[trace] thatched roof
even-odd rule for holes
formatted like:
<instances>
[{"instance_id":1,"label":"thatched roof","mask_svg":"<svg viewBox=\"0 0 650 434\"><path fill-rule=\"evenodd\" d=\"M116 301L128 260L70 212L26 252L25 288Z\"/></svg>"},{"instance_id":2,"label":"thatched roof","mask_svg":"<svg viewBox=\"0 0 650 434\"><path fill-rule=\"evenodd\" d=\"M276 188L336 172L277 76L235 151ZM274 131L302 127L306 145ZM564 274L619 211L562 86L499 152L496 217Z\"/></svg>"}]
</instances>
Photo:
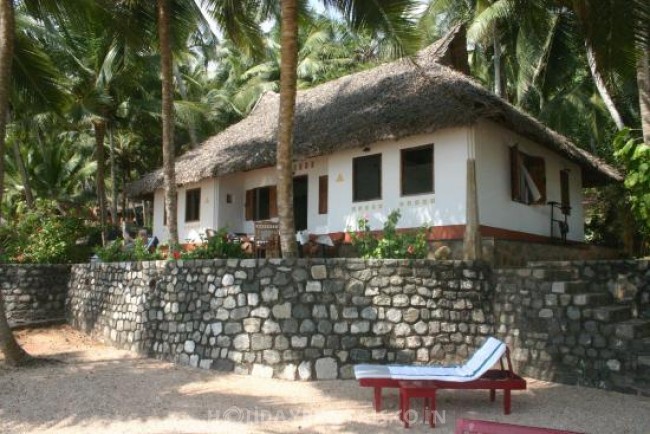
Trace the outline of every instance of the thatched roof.
<instances>
[{"instance_id":1,"label":"thatched roof","mask_svg":"<svg viewBox=\"0 0 650 434\"><path fill-rule=\"evenodd\" d=\"M297 98L294 134L294 158L298 160L329 154L345 149L361 147L380 141L397 139L418 134L429 133L446 128L472 125L480 119L489 119L560 154L583 167L583 183L587 186L622 180L621 175L612 167L571 143L567 138L549 129L536 120L484 88L467 76L440 63L456 63L463 56L452 55L451 48L465 44L456 40L460 32L457 28L452 33L419 53L414 59L404 59L341 78L298 93ZM176 180L179 185L196 182L202 179L271 166L275 165L277 123L279 95L268 91L260 99L256 106L246 118L207 140L198 147L177 158L176 167ZM127 194L134 196L152 192L163 185L163 170L157 170L128 185Z\"/></svg>"}]
</instances>

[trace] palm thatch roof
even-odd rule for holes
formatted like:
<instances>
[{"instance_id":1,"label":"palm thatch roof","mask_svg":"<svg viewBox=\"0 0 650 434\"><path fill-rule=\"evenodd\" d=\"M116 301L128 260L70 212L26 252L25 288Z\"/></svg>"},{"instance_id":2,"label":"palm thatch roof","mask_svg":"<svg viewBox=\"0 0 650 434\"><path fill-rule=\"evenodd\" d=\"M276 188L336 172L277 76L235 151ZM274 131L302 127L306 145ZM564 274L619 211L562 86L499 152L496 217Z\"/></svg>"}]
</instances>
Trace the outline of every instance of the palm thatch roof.
<instances>
[{"instance_id":1,"label":"palm thatch roof","mask_svg":"<svg viewBox=\"0 0 650 434\"><path fill-rule=\"evenodd\" d=\"M491 120L562 155L582 167L584 186L592 186L623 179L617 170L576 146L569 140L497 96L464 74L442 63L453 65L462 70L466 68L466 55L458 55L459 47L465 48L464 33L458 27L436 43L423 50L413 59L403 59L337 79L307 90L299 91L297 97L294 133L294 159L299 160L330 154L345 149L361 147L380 141L397 139L418 134L429 133L445 128L473 125L480 119ZM197 147L176 159L176 181L180 185L196 182L203 179L275 165L277 124L279 95L268 91L261 98L253 110L245 119L208 139ZM137 196L152 192L163 185L163 170L157 170L128 185L127 194Z\"/></svg>"}]
</instances>

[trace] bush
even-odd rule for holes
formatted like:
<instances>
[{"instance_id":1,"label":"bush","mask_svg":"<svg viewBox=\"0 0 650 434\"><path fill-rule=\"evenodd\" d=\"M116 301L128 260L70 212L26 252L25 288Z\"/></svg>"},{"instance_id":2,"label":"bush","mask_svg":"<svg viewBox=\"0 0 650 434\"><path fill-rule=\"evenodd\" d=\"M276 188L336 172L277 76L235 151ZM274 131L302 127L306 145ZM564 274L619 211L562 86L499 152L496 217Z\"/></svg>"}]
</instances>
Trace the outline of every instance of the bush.
<instances>
[{"instance_id":1,"label":"bush","mask_svg":"<svg viewBox=\"0 0 650 434\"><path fill-rule=\"evenodd\" d=\"M348 231L352 243L361 258L366 258L419 259L427 257L429 251L428 240L429 227L423 227L415 231L410 231L398 232L396 227L401 215L400 210L395 210L389 214L383 228L383 234L378 238L374 236L368 223L368 219L364 217L359 219L357 231Z\"/></svg>"},{"instance_id":2,"label":"bush","mask_svg":"<svg viewBox=\"0 0 650 434\"><path fill-rule=\"evenodd\" d=\"M96 252L97 255L102 262L122 262L158 260L163 259L163 254L158 250L150 253L142 239L137 238L131 243L125 245L123 239L115 240L104 247L99 248Z\"/></svg>"},{"instance_id":3,"label":"bush","mask_svg":"<svg viewBox=\"0 0 650 434\"><path fill-rule=\"evenodd\" d=\"M197 246L193 251L181 253L181 258L186 259L212 259L241 258L245 258L249 256L242 250L241 245L242 244L236 243L229 239L227 230L223 228L217 231L215 235L207 239L207 242Z\"/></svg>"},{"instance_id":4,"label":"bush","mask_svg":"<svg viewBox=\"0 0 650 434\"><path fill-rule=\"evenodd\" d=\"M92 232L92 228L86 226L83 219L72 216L61 215L52 203L39 202L34 210L18 210L15 220L0 229L0 246L3 252L2 259L9 262L36 263L64 263L83 262L87 261L91 251L90 247L79 242Z\"/></svg>"}]
</instances>

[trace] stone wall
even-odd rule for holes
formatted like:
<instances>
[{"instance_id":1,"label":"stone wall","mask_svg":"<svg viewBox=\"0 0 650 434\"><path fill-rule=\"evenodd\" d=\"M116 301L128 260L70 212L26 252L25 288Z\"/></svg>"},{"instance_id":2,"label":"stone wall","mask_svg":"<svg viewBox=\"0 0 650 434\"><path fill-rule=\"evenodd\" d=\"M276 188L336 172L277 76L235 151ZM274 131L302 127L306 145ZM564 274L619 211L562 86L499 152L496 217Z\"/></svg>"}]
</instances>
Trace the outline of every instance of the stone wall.
<instances>
[{"instance_id":1,"label":"stone wall","mask_svg":"<svg viewBox=\"0 0 650 434\"><path fill-rule=\"evenodd\" d=\"M65 316L65 302L70 272L70 266L64 265L0 265L0 288L3 292L7 317L11 326L19 326L37 323L63 320Z\"/></svg>"},{"instance_id":2,"label":"stone wall","mask_svg":"<svg viewBox=\"0 0 650 434\"><path fill-rule=\"evenodd\" d=\"M72 271L67 309L70 323L118 346L201 368L233 370L241 373L289 379L319 379L352 378L352 365L365 362L398 363L462 360L493 331L490 287L485 268L479 264L462 262L338 259L272 260L210 260L74 265Z\"/></svg>"},{"instance_id":3,"label":"stone wall","mask_svg":"<svg viewBox=\"0 0 650 434\"><path fill-rule=\"evenodd\" d=\"M566 383L613 389L630 393L650 394L650 267L647 260L635 261L610 261L531 263L528 267L517 269L498 269L494 271L495 290L494 309L497 336L505 340L513 351L513 361L520 372L531 377Z\"/></svg>"}]
</instances>

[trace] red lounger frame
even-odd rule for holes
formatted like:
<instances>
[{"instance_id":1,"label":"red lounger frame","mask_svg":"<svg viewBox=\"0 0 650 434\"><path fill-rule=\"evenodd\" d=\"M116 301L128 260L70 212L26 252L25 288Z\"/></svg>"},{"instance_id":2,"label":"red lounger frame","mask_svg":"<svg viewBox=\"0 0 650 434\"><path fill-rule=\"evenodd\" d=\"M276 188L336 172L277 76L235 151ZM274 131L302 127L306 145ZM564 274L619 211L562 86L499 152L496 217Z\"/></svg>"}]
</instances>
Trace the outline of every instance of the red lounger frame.
<instances>
[{"instance_id":1,"label":"red lounger frame","mask_svg":"<svg viewBox=\"0 0 650 434\"><path fill-rule=\"evenodd\" d=\"M581 433L571 431L559 430L547 428L524 426L488 421L465 419L457 419L455 430L455 434L472 434L476 433L485 434L579 434Z\"/></svg>"},{"instance_id":2,"label":"red lounger frame","mask_svg":"<svg viewBox=\"0 0 650 434\"><path fill-rule=\"evenodd\" d=\"M509 350L508 348L500 361L501 365L501 369L492 369L476 380L465 382L457 382L430 380L423 380L437 389L457 389L490 390L490 400L494 402L496 394L496 390L504 390L504 414L510 414L511 410L511 390L526 390L526 381L521 377L513 372L512 367ZM379 412L381 409L382 395L382 388L399 388L399 380L387 378L368 378L359 380L360 387L370 387L374 388L374 395L373 400L375 411ZM503 359L506 358L507 368L504 366Z\"/></svg>"}]
</instances>

